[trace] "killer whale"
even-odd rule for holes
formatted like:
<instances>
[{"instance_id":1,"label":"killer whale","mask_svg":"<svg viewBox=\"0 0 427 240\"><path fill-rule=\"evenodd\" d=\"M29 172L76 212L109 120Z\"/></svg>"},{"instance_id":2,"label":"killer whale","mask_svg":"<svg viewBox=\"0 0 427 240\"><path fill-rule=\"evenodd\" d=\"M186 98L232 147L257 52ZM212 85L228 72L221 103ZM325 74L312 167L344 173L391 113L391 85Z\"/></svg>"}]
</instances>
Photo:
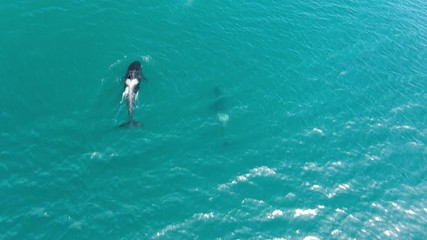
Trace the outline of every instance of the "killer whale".
<instances>
[{"instance_id":1,"label":"killer whale","mask_svg":"<svg viewBox=\"0 0 427 240\"><path fill-rule=\"evenodd\" d=\"M137 98L139 89L140 80L143 78L141 68L141 63L138 61L133 61L129 66L126 73L125 78L124 90L122 95L122 99L126 99L128 109L128 113L129 117L128 121L120 125L120 127L142 127L143 123L133 120L133 114L135 106L135 102Z\"/></svg>"}]
</instances>

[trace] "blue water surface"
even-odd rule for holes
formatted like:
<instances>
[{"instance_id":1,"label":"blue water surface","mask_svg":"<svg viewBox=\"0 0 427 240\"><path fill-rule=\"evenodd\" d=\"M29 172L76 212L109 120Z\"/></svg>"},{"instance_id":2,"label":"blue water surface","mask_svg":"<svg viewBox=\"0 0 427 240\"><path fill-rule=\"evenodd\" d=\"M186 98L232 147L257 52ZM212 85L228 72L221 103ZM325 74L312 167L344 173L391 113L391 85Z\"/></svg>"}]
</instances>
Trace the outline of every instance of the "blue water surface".
<instances>
[{"instance_id":1,"label":"blue water surface","mask_svg":"<svg viewBox=\"0 0 427 240\"><path fill-rule=\"evenodd\" d=\"M349 239L427 239L427 2L419 0L399 1L314 0L214 1L189 0L122 1L8 1L0 3L0 65L0 239ZM140 61L145 78L142 82L134 118L144 124L143 128L121 129L119 125L128 120L126 103L121 99L127 66L135 60Z\"/></svg>"}]
</instances>

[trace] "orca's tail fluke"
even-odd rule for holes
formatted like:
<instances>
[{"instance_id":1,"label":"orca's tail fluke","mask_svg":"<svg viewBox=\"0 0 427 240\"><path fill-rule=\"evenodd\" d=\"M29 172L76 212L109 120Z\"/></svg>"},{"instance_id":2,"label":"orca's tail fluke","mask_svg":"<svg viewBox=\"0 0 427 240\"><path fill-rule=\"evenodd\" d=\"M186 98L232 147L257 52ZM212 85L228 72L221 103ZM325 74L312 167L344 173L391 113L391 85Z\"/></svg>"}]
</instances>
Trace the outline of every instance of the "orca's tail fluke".
<instances>
[{"instance_id":1,"label":"orca's tail fluke","mask_svg":"<svg viewBox=\"0 0 427 240\"><path fill-rule=\"evenodd\" d=\"M127 128L133 127L137 127L142 128L143 126L144 125L140 122L132 120L130 120L120 125L120 127L129 127Z\"/></svg>"}]
</instances>

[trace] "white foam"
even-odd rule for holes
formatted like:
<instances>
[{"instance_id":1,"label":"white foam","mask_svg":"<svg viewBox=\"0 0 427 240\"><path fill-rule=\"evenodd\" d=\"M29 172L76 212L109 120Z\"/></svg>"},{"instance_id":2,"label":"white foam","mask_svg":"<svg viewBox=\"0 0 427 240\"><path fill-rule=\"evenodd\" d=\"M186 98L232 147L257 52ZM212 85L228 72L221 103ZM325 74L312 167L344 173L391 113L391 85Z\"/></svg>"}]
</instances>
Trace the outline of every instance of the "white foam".
<instances>
[{"instance_id":1,"label":"white foam","mask_svg":"<svg viewBox=\"0 0 427 240\"><path fill-rule=\"evenodd\" d=\"M90 158L91 159L97 158L101 158L102 156L103 155L99 152L92 152Z\"/></svg>"},{"instance_id":2,"label":"white foam","mask_svg":"<svg viewBox=\"0 0 427 240\"><path fill-rule=\"evenodd\" d=\"M294 198L296 195L293 193L289 193L284 197L287 198Z\"/></svg>"},{"instance_id":3,"label":"white foam","mask_svg":"<svg viewBox=\"0 0 427 240\"><path fill-rule=\"evenodd\" d=\"M242 206L244 204L259 205L263 205L266 203L262 200L253 199L249 198L245 198L245 199L241 201Z\"/></svg>"},{"instance_id":4,"label":"white foam","mask_svg":"<svg viewBox=\"0 0 427 240\"><path fill-rule=\"evenodd\" d=\"M239 176L238 175L237 180L239 180L241 182L248 181L247 177L243 175Z\"/></svg>"},{"instance_id":5,"label":"white foam","mask_svg":"<svg viewBox=\"0 0 427 240\"><path fill-rule=\"evenodd\" d=\"M46 217L46 218L50 216L45 210L44 208L34 208L30 210L29 213L31 215L39 217Z\"/></svg>"},{"instance_id":6,"label":"white foam","mask_svg":"<svg viewBox=\"0 0 427 240\"><path fill-rule=\"evenodd\" d=\"M180 226L175 225L171 224L173 225L169 225L165 227L165 228L158 232L156 232L156 234L152 237L154 238L163 236L169 231L171 231L176 229Z\"/></svg>"},{"instance_id":7,"label":"white foam","mask_svg":"<svg viewBox=\"0 0 427 240\"><path fill-rule=\"evenodd\" d=\"M401 231L399 227L395 225L394 227L397 232L400 232Z\"/></svg>"},{"instance_id":8,"label":"white foam","mask_svg":"<svg viewBox=\"0 0 427 240\"><path fill-rule=\"evenodd\" d=\"M193 217L199 220L205 220L209 219L214 218L214 214L211 212L207 213L202 213L194 214Z\"/></svg>"},{"instance_id":9,"label":"white foam","mask_svg":"<svg viewBox=\"0 0 427 240\"><path fill-rule=\"evenodd\" d=\"M276 173L274 169L269 168L265 166L260 166L262 167L258 167L251 170L252 176L269 176L276 175Z\"/></svg>"},{"instance_id":10,"label":"white foam","mask_svg":"<svg viewBox=\"0 0 427 240\"><path fill-rule=\"evenodd\" d=\"M268 219L272 219L283 216L284 215L283 211L282 211L278 209L276 209L267 216Z\"/></svg>"},{"instance_id":11,"label":"white foam","mask_svg":"<svg viewBox=\"0 0 427 240\"><path fill-rule=\"evenodd\" d=\"M314 236L306 236L306 238L305 236L303 240L320 240L318 237Z\"/></svg>"},{"instance_id":12,"label":"white foam","mask_svg":"<svg viewBox=\"0 0 427 240\"><path fill-rule=\"evenodd\" d=\"M388 230L384 231L384 234L389 237L398 237L398 235L392 231L391 230Z\"/></svg>"},{"instance_id":13,"label":"white foam","mask_svg":"<svg viewBox=\"0 0 427 240\"><path fill-rule=\"evenodd\" d=\"M322 130L318 128L314 128L306 133L308 134L306 135L316 135L323 136L325 135L323 131L324 130Z\"/></svg>"},{"instance_id":14,"label":"white foam","mask_svg":"<svg viewBox=\"0 0 427 240\"><path fill-rule=\"evenodd\" d=\"M398 112L403 111L403 108L399 106L397 107L396 107L390 110L389 112L393 113L397 113Z\"/></svg>"},{"instance_id":15,"label":"white foam","mask_svg":"<svg viewBox=\"0 0 427 240\"><path fill-rule=\"evenodd\" d=\"M402 125L398 126L393 126L392 129L403 130L415 130L415 128L411 126L407 125Z\"/></svg>"},{"instance_id":16,"label":"white foam","mask_svg":"<svg viewBox=\"0 0 427 240\"><path fill-rule=\"evenodd\" d=\"M235 185L240 182L244 182L248 181L252 178L260 176L269 176L276 175L276 173L274 169L269 168L265 166L261 166L250 170L250 172L242 175L237 176L237 177L228 183L222 184L221 183L218 187L219 190L225 190L229 188L230 186Z\"/></svg>"},{"instance_id":17,"label":"white foam","mask_svg":"<svg viewBox=\"0 0 427 240\"><path fill-rule=\"evenodd\" d=\"M415 212L414 211L409 209L410 210L405 210L405 213L412 215L415 215L417 213Z\"/></svg>"},{"instance_id":18,"label":"white foam","mask_svg":"<svg viewBox=\"0 0 427 240\"><path fill-rule=\"evenodd\" d=\"M365 158L371 161L375 161L380 160L380 157L372 155L365 154Z\"/></svg>"},{"instance_id":19,"label":"white foam","mask_svg":"<svg viewBox=\"0 0 427 240\"><path fill-rule=\"evenodd\" d=\"M306 216L310 216L313 217L317 215L317 209L296 209L294 215L294 217Z\"/></svg>"},{"instance_id":20,"label":"white foam","mask_svg":"<svg viewBox=\"0 0 427 240\"><path fill-rule=\"evenodd\" d=\"M396 209L401 211L403 208L398 204L394 202L391 203Z\"/></svg>"},{"instance_id":21,"label":"white foam","mask_svg":"<svg viewBox=\"0 0 427 240\"><path fill-rule=\"evenodd\" d=\"M218 186L218 190L222 191L228 189L230 186L227 184L221 184Z\"/></svg>"},{"instance_id":22,"label":"white foam","mask_svg":"<svg viewBox=\"0 0 427 240\"><path fill-rule=\"evenodd\" d=\"M152 57L149 55L142 55L141 57L144 62L148 63L152 62Z\"/></svg>"},{"instance_id":23,"label":"white foam","mask_svg":"<svg viewBox=\"0 0 427 240\"><path fill-rule=\"evenodd\" d=\"M340 192L346 191L347 190L351 188L350 184L346 184L347 183L343 184L339 184L337 187L327 194L327 197L330 198L334 197L335 196Z\"/></svg>"},{"instance_id":24,"label":"white foam","mask_svg":"<svg viewBox=\"0 0 427 240\"><path fill-rule=\"evenodd\" d=\"M345 210L338 208L334 210L338 213L343 213L344 215L345 211Z\"/></svg>"},{"instance_id":25,"label":"white foam","mask_svg":"<svg viewBox=\"0 0 427 240\"><path fill-rule=\"evenodd\" d=\"M356 221L359 221L359 219L353 215L351 214L349 214L348 217Z\"/></svg>"},{"instance_id":26,"label":"white foam","mask_svg":"<svg viewBox=\"0 0 427 240\"><path fill-rule=\"evenodd\" d=\"M304 170L317 171L321 172L322 170L322 168L317 166L317 164L313 162L307 162L303 167Z\"/></svg>"},{"instance_id":27,"label":"white foam","mask_svg":"<svg viewBox=\"0 0 427 240\"><path fill-rule=\"evenodd\" d=\"M274 210L271 215L274 216L283 216L283 211L279 210Z\"/></svg>"},{"instance_id":28,"label":"white foam","mask_svg":"<svg viewBox=\"0 0 427 240\"><path fill-rule=\"evenodd\" d=\"M218 113L217 115L218 119L224 126L228 123L229 119L229 115L225 113Z\"/></svg>"},{"instance_id":29,"label":"white foam","mask_svg":"<svg viewBox=\"0 0 427 240\"><path fill-rule=\"evenodd\" d=\"M332 165L335 166L341 166L344 164L340 161L336 161L338 162L332 162Z\"/></svg>"},{"instance_id":30,"label":"white foam","mask_svg":"<svg viewBox=\"0 0 427 240\"><path fill-rule=\"evenodd\" d=\"M422 107L422 105L415 103L408 103L410 104L402 105L398 106L391 109L389 112L393 113L397 113L403 111L407 109L410 109L416 107Z\"/></svg>"},{"instance_id":31,"label":"white foam","mask_svg":"<svg viewBox=\"0 0 427 240\"><path fill-rule=\"evenodd\" d=\"M110 69L121 63L123 60L122 60L118 59L120 60L116 60L114 63L110 64ZM124 56L125 59L127 56Z\"/></svg>"},{"instance_id":32,"label":"white foam","mask_svg":"<svg viewBox=\"0 0 427 240\"><path fill-rule=\"evenodd\" d=\"M385 212L388 212L388 210L381 205L377 203L373 203L372 202L371 207L376 208Z\"/></svg>"}]
</instances>

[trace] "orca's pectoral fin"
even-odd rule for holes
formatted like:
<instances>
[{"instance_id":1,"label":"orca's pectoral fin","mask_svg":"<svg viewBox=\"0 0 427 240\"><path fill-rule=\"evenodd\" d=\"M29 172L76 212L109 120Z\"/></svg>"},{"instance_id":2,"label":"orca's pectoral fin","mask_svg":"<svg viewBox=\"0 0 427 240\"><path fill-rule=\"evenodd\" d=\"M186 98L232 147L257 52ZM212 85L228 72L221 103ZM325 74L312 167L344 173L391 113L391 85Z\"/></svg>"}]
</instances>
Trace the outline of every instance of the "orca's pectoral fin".
<instances>
[{"instance_id":1,"label":"orca's pectoral fin","mask_svg":"<svg viewBox=\"0 0 427 240\"><path fill-rule=\"evenodd\" d=\"M137 121L129 120L129 121L124 123L119 126L120 127L128 127L126 128L135 127L142 128L143 126L143 124L142 123Z\"/></svg>"}]
</instances>

